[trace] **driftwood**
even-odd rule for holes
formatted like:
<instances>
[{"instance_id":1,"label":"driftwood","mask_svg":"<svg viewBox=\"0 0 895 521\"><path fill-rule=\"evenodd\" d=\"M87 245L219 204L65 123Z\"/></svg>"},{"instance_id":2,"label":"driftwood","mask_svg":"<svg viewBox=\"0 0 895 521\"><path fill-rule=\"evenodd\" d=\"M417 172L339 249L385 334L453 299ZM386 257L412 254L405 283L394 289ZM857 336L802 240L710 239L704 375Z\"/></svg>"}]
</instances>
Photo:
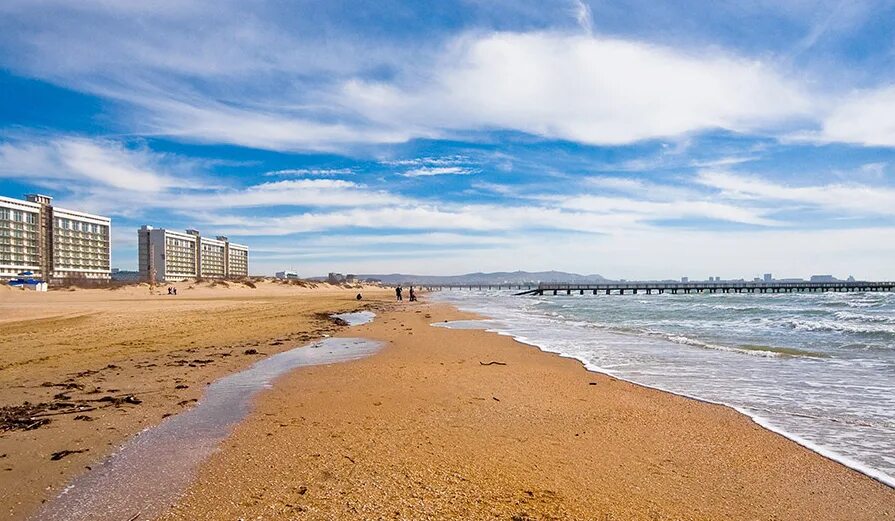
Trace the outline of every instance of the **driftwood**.
<instances>
[{"instance_id":1,"label":"driftwood","mask_svg":"<svg viewBox=\"0 0 895 521\"><path fill-rule=\"evenodd\" d=\"M503 362L495 361L491 361L486 363L479 361L480 365L485 366L498 365L502 366L506 366L507 364Z\"/></svg>"}]
</instances>

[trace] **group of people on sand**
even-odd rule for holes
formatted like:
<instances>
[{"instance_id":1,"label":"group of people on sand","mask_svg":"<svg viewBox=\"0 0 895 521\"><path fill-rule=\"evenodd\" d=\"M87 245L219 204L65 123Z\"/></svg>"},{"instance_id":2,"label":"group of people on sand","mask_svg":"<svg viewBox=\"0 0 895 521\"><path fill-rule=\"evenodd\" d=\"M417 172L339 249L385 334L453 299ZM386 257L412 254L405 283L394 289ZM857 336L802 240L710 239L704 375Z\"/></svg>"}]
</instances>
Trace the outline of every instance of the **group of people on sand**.
<instances>
[{"instance_id":1,"label":"group of people on sand","mask_svg":"<svg viewBox=\"0 0 895 521\"><path fill-rule=\"evenodd\" d=\"M403 301L403 289L401 286L397 286L395 289L397 301ZM410 286L409 291L409 301L413 302L418 300L417 299L413 286Z\"/></svg>"},{"instance_id":2,"label":"group of people on sand","mask_svg":"<svg viewBox=\"0 0 895 521\"><path fill-rule=\"evenodd\" d=\"M167 288L168 292L168 295L172 295L176 296L177 294L177 288L175 287L169 287Z\"/></svg>"}]
</instances>

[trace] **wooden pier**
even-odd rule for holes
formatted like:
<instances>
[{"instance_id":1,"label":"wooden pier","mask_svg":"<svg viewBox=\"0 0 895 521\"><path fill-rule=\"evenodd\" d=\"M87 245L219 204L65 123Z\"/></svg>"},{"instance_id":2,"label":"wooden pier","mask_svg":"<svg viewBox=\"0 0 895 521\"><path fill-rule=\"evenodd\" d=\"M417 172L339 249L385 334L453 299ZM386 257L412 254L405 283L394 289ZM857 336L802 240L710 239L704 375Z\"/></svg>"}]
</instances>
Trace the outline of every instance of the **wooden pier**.
<instances>
[{"instance_id":1,"label":"wooden pier","mask_svg":"<svg viewBox=\"0 0 895 521\"><path fill-rule=\"evenodd\" d=\"M581 284L559 283L541 283L537 287L516 293L516 295L577 294L583 295L587 293L598 294L665 294L736 293L749 293L840 292L881 292L895 291L895 281L881 282L858 281L850 282L805 282L689 282L685 283L667 282L638 282Z\"/></svg>"}]
</instances>

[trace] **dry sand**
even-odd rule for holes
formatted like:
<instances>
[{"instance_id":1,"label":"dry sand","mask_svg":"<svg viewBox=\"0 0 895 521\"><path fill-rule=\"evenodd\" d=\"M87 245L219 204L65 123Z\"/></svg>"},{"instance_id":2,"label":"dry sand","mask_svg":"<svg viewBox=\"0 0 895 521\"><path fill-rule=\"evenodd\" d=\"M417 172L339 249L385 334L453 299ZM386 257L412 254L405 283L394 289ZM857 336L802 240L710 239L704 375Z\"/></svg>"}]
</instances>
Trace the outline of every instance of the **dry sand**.
<instances>
[{"instance_id":1,"label":"dry sand","mask_svg":"<svg viewBox=\"0 0 895 521\"><path fill-rule=\"evenodd\" d=\"M196 483L164 520L385 519L461 519L716 520L886 520L895 516L895 491L760 427L736 411L656 391L586 371L578 362L554 356L489 332L439 329L429 324L463 316L448 306L421 304L386 313L373 323L340 334L386 340L390 345L374 357L348 363L300 369L284 377L258 400L256 410L201 470Z\"/></svg>"},{"instance_id":2,"label":"dry sand","mask_svg":"<svg viewBox=\"0 0 895 521\"><path fill-rule=\"evenodd\" d=\"M129 436L193 405L206 384L223 375L247 366L263 355L282 351L340 329L326 314L380 305L390 291L378 288L339 288L327 285L310 288L266 282L251 288L241 284L177 284L179 296L168 296L164 289L152 293L147 285L108 290L80 290L39 293L0 288L0 434L0 519L23 520L41 501L56 494L73 476L102 459ZM37 423L25 422L32 430L4 430L11 418L36 418ZM53 452L79 451L57 460L51 460ZM367 297L359 303L354 298L359 290ZM261 354L245 354L252 348ZM32 410L25 403L39 404Z\"/></svg>"}]
</instances>

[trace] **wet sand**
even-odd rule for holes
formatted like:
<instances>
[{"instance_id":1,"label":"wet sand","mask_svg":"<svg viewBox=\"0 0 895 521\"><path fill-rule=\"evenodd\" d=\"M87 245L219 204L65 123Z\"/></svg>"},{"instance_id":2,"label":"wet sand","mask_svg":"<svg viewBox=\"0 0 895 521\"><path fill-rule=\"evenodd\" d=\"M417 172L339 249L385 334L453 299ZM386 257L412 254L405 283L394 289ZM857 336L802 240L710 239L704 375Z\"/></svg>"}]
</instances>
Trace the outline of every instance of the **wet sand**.
<instances>
[{"instance_id":1,"label":"wet sand","mask_svg":"<svg viewBox=\"0 0 895 521\"><path fill-rule=\"evenodd\" d=\"M404 304L399 311L383 313L373 324L352 328L348 334L388 342L387 347L373 357L341 364L300 369L283 377L256 401L256 409L202 467L193 486L164 520L275 519L492 519L685 520L883 520L895 517L895 490L765 430L733 410L656 391L586 371L578 362L552 355L485 331L433 328L430 323L469 317L445 305Z\"/></svg>"},{"instance_id":2,"label":"wet sand","mask_svg":"<svg viewBox=\"0 0 895 521\"><path fill-rule=\"evenodd\" d=\"M343 329L326 314L380 306L390 291L377 288L351 289L323 285L313 288L267 283L251 288L240 284L218 285L177 283L179 296L173 297L164 292L151 294L147 286L107 290L54 291L45 294L0 288L0 461L0 519L23 520L43 501L55 495L74 477L99 462L132 435L194 405L209 382L246 367L268 354L280 352ZM366 298L358 303L354 297L361 290Z\"/></svg>"}]
</instances>

